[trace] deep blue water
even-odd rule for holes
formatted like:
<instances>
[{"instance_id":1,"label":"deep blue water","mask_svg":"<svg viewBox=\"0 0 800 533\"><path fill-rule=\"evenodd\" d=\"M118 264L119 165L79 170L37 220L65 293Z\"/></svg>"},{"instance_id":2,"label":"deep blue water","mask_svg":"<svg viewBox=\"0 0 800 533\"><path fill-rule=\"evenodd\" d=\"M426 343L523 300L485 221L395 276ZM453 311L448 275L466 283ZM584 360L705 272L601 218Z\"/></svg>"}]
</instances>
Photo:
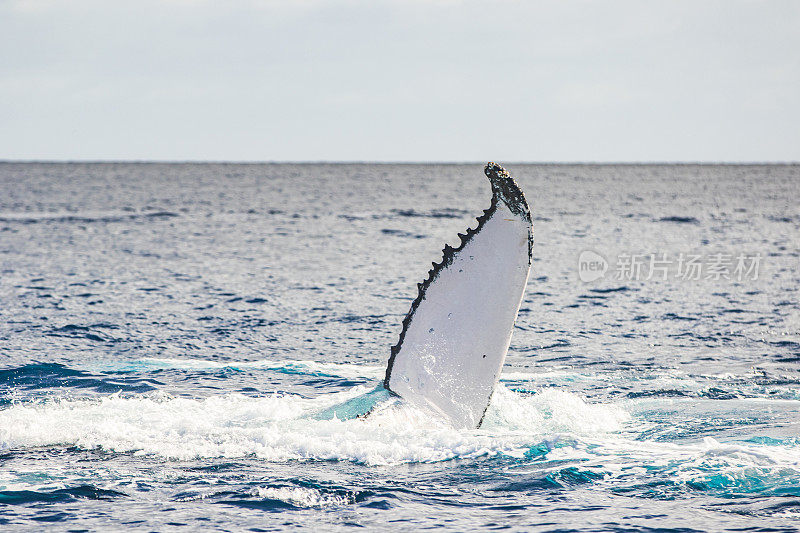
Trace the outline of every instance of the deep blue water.
<instances>
[{"instance_id":1,"label":"deep blue water","mask_svg":"<svg viewBox=\"0 0 800 533\"><path fill-rule=\"evenodd\" d=\"M534 264L500 384L481 430L463 431L377 391L398 327L431 263L488 205L490 193L480 165L2 164L0 168L0 529L275 530L298 528L415 530L434 527L454 530L641 531L795 531L800 517L800 167L699 165L506 165L525 191L534 214ZM587 250L609 263L604 277L581 282L578 257ZM680 275L677 257L701 256L700 279ZM735 256L760 257L757 272L735 274ZM348 418L347 409L367 402L376 407L368 418ZM713 274L713 255L730 256L729 271ZM645 257L641 273L623 269L628 256ZM651 254L666 261L667 270L649 271Z\"/></svg>"}]
</instances>

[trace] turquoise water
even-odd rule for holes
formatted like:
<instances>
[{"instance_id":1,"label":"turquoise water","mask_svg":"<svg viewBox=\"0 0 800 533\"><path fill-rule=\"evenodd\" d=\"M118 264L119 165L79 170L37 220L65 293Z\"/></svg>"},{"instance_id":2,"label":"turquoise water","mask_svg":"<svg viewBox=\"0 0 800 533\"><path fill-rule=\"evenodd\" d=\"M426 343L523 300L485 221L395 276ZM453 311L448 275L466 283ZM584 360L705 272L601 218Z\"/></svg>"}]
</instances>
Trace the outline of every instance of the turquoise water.
<instances>
[{"instance_id":1,"label":"turquoise water","mask_svg":"<svg viewBox=\"0 0 800 533\"><path fill-rule=\"evenodd\" d=\"M254 530L313 528L588 531L794 531L800 521L800 311L798 301L800 242L800 166L626 165L506 165L526 192L534 214L535 239L533 271L498 388L480 430L463 431L380 390L390 345L431 261L489 204L489 189L480 165L3 164L0 172L0 525L10 529ZM761 254L758 276L726 279L615 275L615 258L629 254L683 254ZM578 257L588 249L611 263L602 279L581 282Z\"/></svg>"}]
</instances>

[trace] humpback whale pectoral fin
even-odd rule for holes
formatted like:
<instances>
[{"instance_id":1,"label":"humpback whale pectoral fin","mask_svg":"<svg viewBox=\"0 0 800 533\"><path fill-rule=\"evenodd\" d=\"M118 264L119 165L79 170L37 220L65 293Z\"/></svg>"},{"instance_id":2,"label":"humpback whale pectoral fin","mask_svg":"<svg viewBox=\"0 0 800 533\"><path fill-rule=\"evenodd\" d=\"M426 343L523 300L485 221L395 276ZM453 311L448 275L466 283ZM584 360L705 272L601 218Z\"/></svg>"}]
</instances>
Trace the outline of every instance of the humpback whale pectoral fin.
<instances>
[{"instance_id":1,"label":"humpback whale pectoral fin","mask_svg":"<svg viewBox=\"0 0 800 533\"><path fill-rule=\"evenodd\" d=\"M356 418L363 418L380 408L380 403L386 403L397 396L380 385L371 391L338 404L329 407L313 415L314 419L321 420L330 420L335 418L339 420L348 420Z\"/></svg>"},{"instance_id":2,"label":"humpback whale pectoral fin","mask_svg":"<svg viewBox=\"0 0 800 533\"><path fill-rule=\"evenodd\" d=\"M460 245L456 248L445 246L443 261L434 264L427 279L418 286L418 294L403 322L399 342L392 348L384 383L386 389L404 399L446 415L456 427L475 428L480 426L499 377L509 345L514 324L527 281L531 263L532 229L529 207L521 190L510 175L499 165L490 162L484 169L492 188L492 205L477 219L478 227L459 235Z\"/></svg>"}]
</instances>

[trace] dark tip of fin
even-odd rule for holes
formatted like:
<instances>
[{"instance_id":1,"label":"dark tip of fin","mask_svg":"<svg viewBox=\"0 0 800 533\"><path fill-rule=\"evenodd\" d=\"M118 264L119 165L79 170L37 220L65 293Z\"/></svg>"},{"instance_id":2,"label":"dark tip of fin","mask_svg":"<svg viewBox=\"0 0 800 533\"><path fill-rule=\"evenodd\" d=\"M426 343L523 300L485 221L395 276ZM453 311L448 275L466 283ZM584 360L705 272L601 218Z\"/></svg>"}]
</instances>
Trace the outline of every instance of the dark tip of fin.
<instances>
[{"instance_id":1,"label":"dark tip of fin","mask_svg":"<svg viewBox=\"0 0 800 533\"><path fill-rule=\"evenodd\" d=\"M524 218L530 222L530 211L523 193L509 173L501 166L493 162L489 162L485 167L484 171L491 184L494 199L501 201L508 207L511 212Z\"/></svg>"}]
</instances>

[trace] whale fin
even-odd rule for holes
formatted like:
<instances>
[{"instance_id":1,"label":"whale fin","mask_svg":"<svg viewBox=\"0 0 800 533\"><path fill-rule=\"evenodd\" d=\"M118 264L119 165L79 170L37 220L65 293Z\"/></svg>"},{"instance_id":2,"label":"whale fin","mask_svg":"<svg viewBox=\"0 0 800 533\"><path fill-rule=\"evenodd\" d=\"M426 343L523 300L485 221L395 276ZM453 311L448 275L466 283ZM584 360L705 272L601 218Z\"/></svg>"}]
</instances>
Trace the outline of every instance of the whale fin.
<instances>
[{"instance_id":1,"label":"whale fin","mask_svg":"<svg viewBox=\"0 0 800 533\"><path fill-rule=\"evenodd\" d=\"M530 270L533 238L530 210L522 192L510 175L499 165L488 163L484 171L490 181L493 195L490 208L477 218L478 227L459 235L461 241L457 249L445 245L442 262L435 263L426 280L418 285L419 292L404 320L399 342L392 347L384 384L385 388L410 402L428 406L449 418L457 428L476 428L480 426L504 362Z\"/></svg>"},{"instance_id":2,"label":"whale fin","mask_svg":"<svg viewBox=\"0 0 800 533\"><path fill-rule=\"evenodd\" d=\"M315 420L331 420L335 418L339 420L349 420L357 418L363 418L387 405L390 405L397 398L392 398L389 392L383 387L379 385L373 390L338 404L329 407L314 415Z\"/></svg>"}]
</instances>

